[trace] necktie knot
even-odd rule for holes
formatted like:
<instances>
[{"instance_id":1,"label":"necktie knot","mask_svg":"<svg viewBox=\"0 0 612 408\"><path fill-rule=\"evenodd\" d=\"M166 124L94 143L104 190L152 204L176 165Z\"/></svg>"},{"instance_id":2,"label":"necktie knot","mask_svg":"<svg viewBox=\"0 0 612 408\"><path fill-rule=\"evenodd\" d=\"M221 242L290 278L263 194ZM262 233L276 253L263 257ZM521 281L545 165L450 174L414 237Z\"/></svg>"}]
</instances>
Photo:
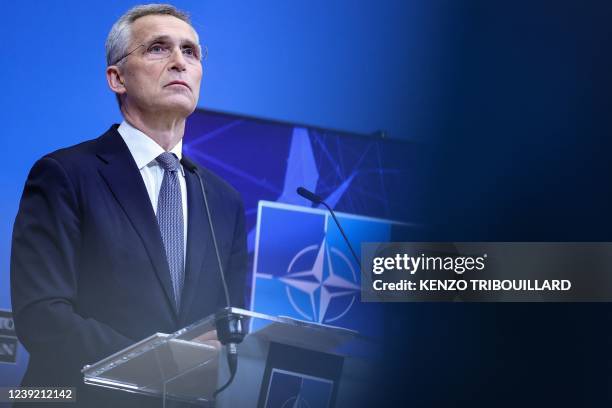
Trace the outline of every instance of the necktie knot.
<instances>
[{"instance_id":1,"label":"necktie knot","mask_svg":"<svg viewBox=\"0 0 612 408\"><path fill-rule=\"evenodd\" d=\"M166 171L174 172L178 170L180 164L178 158L172 153L168 152L164 152L157 157L156 160L161 166Z\"/></svg>"}]
</instances>

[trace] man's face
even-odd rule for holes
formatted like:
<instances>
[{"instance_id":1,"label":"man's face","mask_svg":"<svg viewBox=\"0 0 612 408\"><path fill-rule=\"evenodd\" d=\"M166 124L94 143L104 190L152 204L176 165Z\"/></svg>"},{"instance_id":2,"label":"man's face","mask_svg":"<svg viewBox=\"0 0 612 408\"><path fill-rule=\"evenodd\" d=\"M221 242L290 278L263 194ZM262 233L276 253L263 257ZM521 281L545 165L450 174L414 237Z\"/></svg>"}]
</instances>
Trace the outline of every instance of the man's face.
<instances>
[{"instance_id":1,"label":"man's face","mask_svg":"<svg viewBox=\"0 0 612 408\"><path fill-rule=\"evenodd\" d=\"M172 16L158 15L149 15L137 19L132 25L132 37L128 51L137 50L126 58L120 68L126 91L128 106L132 106L144 113L165 115L170 114L185 117L193 112L197 104L202 76L202 66L200 60L192 56L192 52L199 53L197 37L192 27L185 22Z\"/></svg>"}]
</instances>

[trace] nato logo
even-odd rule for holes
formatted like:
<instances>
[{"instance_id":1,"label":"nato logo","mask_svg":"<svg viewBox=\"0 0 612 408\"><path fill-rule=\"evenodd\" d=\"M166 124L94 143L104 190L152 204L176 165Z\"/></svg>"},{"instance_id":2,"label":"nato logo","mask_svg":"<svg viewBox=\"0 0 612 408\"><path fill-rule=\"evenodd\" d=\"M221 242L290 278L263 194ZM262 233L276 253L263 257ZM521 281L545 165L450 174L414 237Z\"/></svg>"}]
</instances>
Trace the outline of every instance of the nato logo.
<instances>
[{"instance_id":1,"label":"nato logo","mask_svg":"<svg viewBox=\"0 0 612 408\"><path fill-rule=\"evenodd\" d=\"M372 316L379 312L375 304L360 303L360 270L333 220L326 210L273 202L260 201L258 208L253 269L251 309L258 312L347 328L366 334L380 331L382 316ZM336 214L352 244L358 250L362 242L384 242L390 239L392 222L373 218L341 213Z\"/></svg>"},{"instance_id":2,"label":"nato logo","mask_svg":"<svg viewBox=\"0 0 612 408\"><path fill-rule=\"evenodd\" d=\"M273 369L268 388L264 406L266 408L326 408L330 406L334 382L327 379L279 369Z\"/></svg>"},{"instance_id":3,"label":"nato logo","mask_svg":"<svg viewBox=\"0 0 612 408\"><path fill-rule=\"evenodd\" d=\"M355 301L360 288L356 271L350 260L336 247L329 248L324 237L322 243L310 245L298 252L291 261L285 275L278 278L285 286L286 294L294 311L298 312L302 318L320 323L331 323L343 317L351 308ZM344 269L350 272L346 279L339 273L334 273L334 263ZM332 300L343 305L335 312L327 313ZM307 307L301 307L298 300L300 293L307 295ZM332 262L333 257L338 257L337 262Z\"/></svg>"}]
</instances>

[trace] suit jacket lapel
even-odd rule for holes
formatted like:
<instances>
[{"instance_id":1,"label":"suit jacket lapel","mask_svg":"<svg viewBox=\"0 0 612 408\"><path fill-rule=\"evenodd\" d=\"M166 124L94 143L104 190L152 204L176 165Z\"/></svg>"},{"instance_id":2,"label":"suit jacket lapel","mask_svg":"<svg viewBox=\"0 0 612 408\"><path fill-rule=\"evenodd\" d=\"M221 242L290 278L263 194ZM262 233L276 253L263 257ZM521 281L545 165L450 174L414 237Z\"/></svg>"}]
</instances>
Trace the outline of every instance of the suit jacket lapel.
<instances>
[{"instance_id":1,"label":"suit jacket lapel","mask_svg":"<svg viewBox=\"0 0 612 408\"><path fill-rule=\"evenodd\" d=\"M212 252L212 244L210 240L210 230L205 213L205 209L200 185L197 177L193 172L186 170L185 172L187 192L188 222L187 245L187 250L185 267L185 283L182 297L181 314L185 315L194 299L200 286L197 284L201 274L204 260L213 256ZM201 293L198 295L205 295Z\"/></svg>"},{"instance_id":2,"label":"suit jacket lapel","mask_svg":"<svg viewBox=\"0 0 612 408\"><path fill-rule=\"evenodd\" d=\"M102 161L99 171L140 237L151 260L154 269L166 295L166 300L177 318L178 314L175 307L171 278L163 244L156 217L143 181L132 155L114 126L99 139L99 151L97 155Z\"/></svg>"}]
</instances>

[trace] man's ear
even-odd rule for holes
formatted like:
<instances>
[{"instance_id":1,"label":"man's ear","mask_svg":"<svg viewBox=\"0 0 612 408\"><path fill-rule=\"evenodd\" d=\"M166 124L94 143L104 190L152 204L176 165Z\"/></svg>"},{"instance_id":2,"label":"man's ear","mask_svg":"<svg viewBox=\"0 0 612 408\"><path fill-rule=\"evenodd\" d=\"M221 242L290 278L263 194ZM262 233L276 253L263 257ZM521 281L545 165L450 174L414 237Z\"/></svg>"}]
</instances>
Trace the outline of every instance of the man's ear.
<instances>
[{"instance_id":1,"label":"man's ear","mask_svg":"<svg viewBox=\"0 0 612 408\"><path fill-rule=\"evenodd\" d=\"M110 89L114 92L119 95L124 94L126 91L123 78L119 69L116 65L111 65L106 68L106 78Z\"/></svg>"}]
</instances>

